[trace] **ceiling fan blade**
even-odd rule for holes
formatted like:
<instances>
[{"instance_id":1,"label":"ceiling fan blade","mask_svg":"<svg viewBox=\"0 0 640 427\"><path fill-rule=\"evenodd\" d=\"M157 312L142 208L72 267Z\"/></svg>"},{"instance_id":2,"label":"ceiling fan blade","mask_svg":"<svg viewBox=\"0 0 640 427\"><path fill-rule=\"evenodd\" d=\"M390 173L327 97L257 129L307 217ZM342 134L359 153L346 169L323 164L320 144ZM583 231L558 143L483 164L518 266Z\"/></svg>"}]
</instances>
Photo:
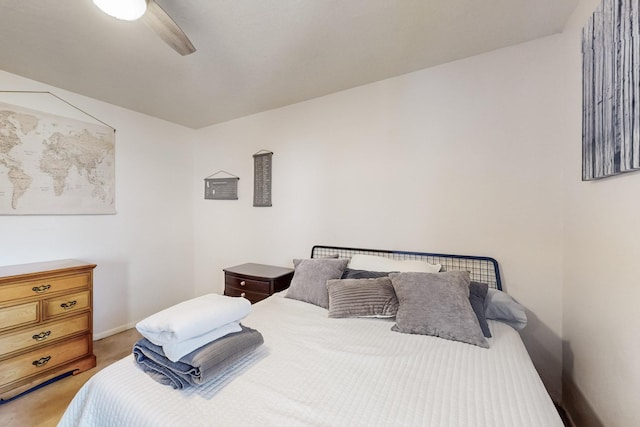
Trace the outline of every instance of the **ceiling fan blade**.
<instances>
[{"instance_id":1,"label":"ceiling fan blade","mask_svg":"<svg viewBox=\"0 0 640 427\"><path fill-rule=\"evenodd\" d=\"M193 53L196 49L186 35L167 13L153 0L148 0L147 9L141 20L147 25L163 39L169 45L180 54L184 56Z\"/></svg>"}]
</instances>

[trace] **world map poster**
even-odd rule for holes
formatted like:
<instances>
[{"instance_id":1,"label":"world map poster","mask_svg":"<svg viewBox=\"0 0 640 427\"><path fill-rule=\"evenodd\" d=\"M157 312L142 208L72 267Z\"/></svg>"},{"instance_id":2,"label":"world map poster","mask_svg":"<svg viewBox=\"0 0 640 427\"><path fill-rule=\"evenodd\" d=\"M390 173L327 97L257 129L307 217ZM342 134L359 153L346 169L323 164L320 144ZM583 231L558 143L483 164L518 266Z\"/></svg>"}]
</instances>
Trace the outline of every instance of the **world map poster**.
<instances>
[{"instance_id":1,"label":"world map poster","mask_svg":"<svg viewBox=\"0 0 640 427\"><path fill-rule=\"evenodd\" d=\"M83 214L115 214L115 131L108 126L89 123L0 102L0 215Z\"/></svg>"}]
</instances>

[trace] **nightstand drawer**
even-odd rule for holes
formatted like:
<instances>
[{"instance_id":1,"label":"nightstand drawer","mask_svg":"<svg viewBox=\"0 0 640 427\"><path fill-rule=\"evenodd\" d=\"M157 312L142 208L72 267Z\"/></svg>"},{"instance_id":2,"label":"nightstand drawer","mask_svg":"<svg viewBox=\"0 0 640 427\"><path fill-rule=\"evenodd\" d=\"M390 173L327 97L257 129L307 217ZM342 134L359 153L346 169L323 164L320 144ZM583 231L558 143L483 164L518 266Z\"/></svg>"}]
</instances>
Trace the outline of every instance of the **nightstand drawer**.
<instances>
[{"instance_id":1,"label":"nightstand drawer","mask_svg":"<svg viewBox=\"0 0 640 427\"><path fill-rule=\"evenodd\" d=\"M227 274L226 277L225 284L227 287L231 287L245 290L251 292L255 292L269 294L270 292L270 281L265 281L253 280Z\"/></svg>"},{"instance_id":2,"label":"nightstand drawer","mask_svg":"<svg viewBox=\"0 0 640 427\"><path fill-rule=\"evenodd\" d=\"M14 286L8 286L0 287L0 301L7 301L49 294L57 292L79 288L88 288L90 281L90 277L86 274L75 275L42 280L31 281L22 283Z\"/></svg>"},{"instance_id":3,"label":"nightstand drawer","mask_svg":"<svg viewBox=\"0 0 640 427\"><path fill-rule=\"evenodd\" d=\"M82 357L89 354L91 335L87 335L73 339L46 347L3 361L0 373L0 387L4 385L12 382L47 370Z\"/></svg>"},{"instance_id":4,"label":"nightstand drawer","mask_svg":"<svg viewBox=\"0 0 640 427\"><path fill-rule=\"evenodd\" d=\"M228 287L228 285L225 289L224 294L228 296L237 297L243 297L247 299L253 303L257 302L269 297L269 293L260 293L248 291L247 290L233 287Z\"/></svg>"},{"instance_id":5,"label":"nightstand drawer","mask_svg":"<svg viewBox=\"0 0 640 427\"><path fill-rule=\"evenodd\" d=\"M90 307L90 294L88 290L83 292L65 295L50 299L44 301L44 318L45 320L58 315L74 312L81 311Z\"/></svg>"},{"instance_id":6,"label":"nightstand drawer","mask_svg":"<svg viewBox=\"0 0 640 427\"><path fill-rule=\"evenodd\" d=\"M0 309L0 330L21 325L27 325L31 323L35 323L39 321L39 302L37 301L1 308Z\"/></svg>"},{"instance_id":7,"label":"nightstand drawer","mask_svg":"<svg viewBox=\"0 0 640 427\"><path fill-rule=\"evenodd\" d=\"M24 329L18 332L0 336L0 358L6 354L15 352L75 334L90 330L91 322L89 311L77 316L60 321L39 325Z\"/></svg>"}]
</instances>

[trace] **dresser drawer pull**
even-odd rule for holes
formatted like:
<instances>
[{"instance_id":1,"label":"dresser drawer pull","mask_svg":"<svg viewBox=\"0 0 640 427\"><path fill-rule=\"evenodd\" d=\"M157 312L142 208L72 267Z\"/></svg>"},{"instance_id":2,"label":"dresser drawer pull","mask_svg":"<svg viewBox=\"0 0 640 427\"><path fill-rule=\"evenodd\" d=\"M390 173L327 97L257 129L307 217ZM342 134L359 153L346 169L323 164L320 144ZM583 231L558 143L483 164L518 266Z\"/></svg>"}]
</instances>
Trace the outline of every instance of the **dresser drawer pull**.
<instances>
[{"instance_id":1,"label":"dresser drawer pull","mask_svg":"<svg viewBox=\"0 0 640 427\"><path fill-rule=\"evenodd\" d=\"M50 330L48 331L44 331L38 334L33 335L32 338L33 339L37 341L42 341L46 339L51 335L51 331Z\"/></svg>"},{"instance_id":2,"label":"dresser drawer pull","mask_svg":"<svg viewBox=\"0 0 640 427\"><path fill-rule=\"evenodd\" d=\"M240 286L246 286L246 281L241 281L240 284Z\"/></svg>"},{"instance_id":3,"label":"dresser drawer pull","mask_svg":"<svg viewBox=\"0 0 640 427\"><path fill-rule=\"evenodd\" d=\"M38 360L33 361L32 364L37 367L41 367L45 365L50 361L51 357L52 356L45 356L47 357L43 357Z\"/></svg>"},{"instance_id":4,"label":"dresser drawer pull","mask_svg":"<svg viewBox=\"0 0 640 427\"><path fill-rule=\"evenodd\" d=\"M244 292L243 291L240 295L241 297L245 297L246 293Z\"/></svg>"},{"instance_id":5,"label":"dresser drawer pull","mask_svg":"<svg viewBox=\"0 0 640 427\"><path fill-rule=\"evenodd\" d=\"M37 287L33 287L32 290L33 291L37 293L43 293L50 289L52 285L48 284L46 285L42 285Z\"/></svg>"},{"instance_id":6,"label":"dresser drawer pull","mask_svg":"<svg viewBox=\"0 0 640 427\"><path fill-rule=\"evenodd\" d=\"M68 310L74 307L77 303L77 301L75 300L60 304L60 307L66 310Z\"/></svg>"}]
</instances>

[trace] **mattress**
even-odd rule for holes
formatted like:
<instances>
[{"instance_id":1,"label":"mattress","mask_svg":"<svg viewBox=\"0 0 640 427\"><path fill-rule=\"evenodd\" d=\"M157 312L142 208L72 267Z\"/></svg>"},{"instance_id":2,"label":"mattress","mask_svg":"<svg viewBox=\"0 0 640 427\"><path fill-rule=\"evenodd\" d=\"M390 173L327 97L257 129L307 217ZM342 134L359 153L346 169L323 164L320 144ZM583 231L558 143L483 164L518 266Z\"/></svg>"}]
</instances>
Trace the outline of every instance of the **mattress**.
<instances>
[{"instance_id":1,"label":"mattress","mask_svg":"<svg viewBox=\"0 0 640 427\"><path fill-rule=\"evenodd\" d=\"M253 306L253 311L242 323L263 333L264 345L249 358L217 379L201 387L179 391L155 382L138 368L131 355L107 367L92 377L75 396L60 422L60 426L332 426L518 426L523 427L564 426L533 365L518 333L509 326L495 321L488 321L493 337L489 339L490 349L428 336L404 334L390 331L394 320L369 318L349 319L327 318L327 310L307 303L275 295Z\"/></svg>"}]
</instances>

